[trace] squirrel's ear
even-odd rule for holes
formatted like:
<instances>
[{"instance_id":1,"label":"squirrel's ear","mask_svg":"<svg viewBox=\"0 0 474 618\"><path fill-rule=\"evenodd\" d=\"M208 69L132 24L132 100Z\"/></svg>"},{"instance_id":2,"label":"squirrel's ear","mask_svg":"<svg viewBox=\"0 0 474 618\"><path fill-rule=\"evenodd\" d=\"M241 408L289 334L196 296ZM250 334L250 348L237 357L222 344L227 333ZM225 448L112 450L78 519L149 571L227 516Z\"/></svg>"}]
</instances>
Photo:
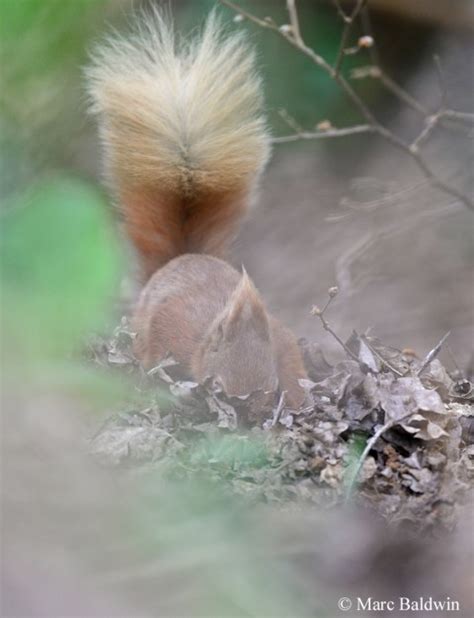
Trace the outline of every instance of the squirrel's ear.
<instances>
[{"instance_id":1,"label":"squirrel's ear","mask_svg":"<svg viewBox=\"0 0 474 618\"><path fill-rule=\"evenodd\" d=\"M233 293L226 307L222 325L223 336L227 340L231 340L237 337L242 336L243 332L252 333L264 340L270 340L270 330L268 316L262 300L256 288L244 269L240 282Z\"/></svg>"}]
</instances>

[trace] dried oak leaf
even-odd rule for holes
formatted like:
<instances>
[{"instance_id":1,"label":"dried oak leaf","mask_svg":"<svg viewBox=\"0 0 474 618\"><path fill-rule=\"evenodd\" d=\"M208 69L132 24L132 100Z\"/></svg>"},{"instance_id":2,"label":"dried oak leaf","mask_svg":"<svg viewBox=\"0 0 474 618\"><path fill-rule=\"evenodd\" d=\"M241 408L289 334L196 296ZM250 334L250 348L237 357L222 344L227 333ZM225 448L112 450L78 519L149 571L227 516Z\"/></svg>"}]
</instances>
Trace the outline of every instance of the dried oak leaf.
<instances>
[{"instance_id":1,"label":"dried oak leaf","mask_svg":"<svg viewBox=\"0 0 474 618\"><path fill-rule=\"evenodd\" d=\"M454 383L444 367L438 359L434 359L422 375L423 383L432 388L435 388L443 400L447 400Z\"/></svg>"},{"instance_id":2,"label":"dried oak leaf","mask_svg":"<svg viewBox=\"0 0 474 618\"><path fill-rule=\"evenodd\" d=\"M334 374L321 381L312 384L311 392L320 396L325 396L340 407L344 405L347 394L352 392L356 388L362 384L365 376L362 372L358 363L354 361L342 361L335 366L334 370Z\"/></svg>"},{"instance_id":3,"label":"dried oak leaf","mask_svg":"<svg viewBox=\"0 0 474 618\"><path fill-rule=\"evenodd\" d=\"M179 441L166 430L162 428L144 421L140 424L135 423L133 413L128 424L121 415L109 420L102 430L91 440L89 448L90 453L104 464L117 465L125 462L134 463L141 463L158 460L172 452L176 452L184 447Z\"/></svg>"},{"instance_id":4,"label":"dried oak leaf","mask_svg":"<svg viewBox=\"0 0 474 618\"><path fill-rule=\"evenodd\" d=\"M378 397L379 403L385 412L385 421L391 420L395 421L400 420L410 414L429 412L441 415L446 415L446 409L437 391L426 389L418 377L408 377L396 378L390 374L384 374L377 378L377 389L372 391L373 396Z\"/></svg>"},{"instance_id":5,"label":"dried oak leaf","mask_svg":"<svg viewBox=\"0 0 474 618\"><path fill-rule=\"evenodd\" d=\"M378 358L383 360L387 367L392 367L401 374L405 375L408 373L413 362L412 356L406 354L397 348L383 344L378 338L371 336L364 336L365 342L369 345L371 350L376 353Z\"/></svg>"},{"instance_id":6,"label":"dried oak leaf","mask_svg":"<svg viewBox=\"0 0 474 618\"><path fill-rule=\"evenodd\" d=\"M218 427L232 431L234 431L237 427L237 414L233 406L226 402L213 396L208 396L206 399L207 404L211 413L217 414L217 423Z\"/></svg>"}]
</instances>

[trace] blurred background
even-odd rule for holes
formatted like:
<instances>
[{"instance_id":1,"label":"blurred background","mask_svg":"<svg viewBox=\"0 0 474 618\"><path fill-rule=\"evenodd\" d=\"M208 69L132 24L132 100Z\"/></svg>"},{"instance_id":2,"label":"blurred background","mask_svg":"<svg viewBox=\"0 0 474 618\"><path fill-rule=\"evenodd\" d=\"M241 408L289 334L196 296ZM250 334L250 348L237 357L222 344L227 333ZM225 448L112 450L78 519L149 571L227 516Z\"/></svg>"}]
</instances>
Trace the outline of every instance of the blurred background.
<instances>
[{"instance_id":1,"label":"blurred background","mask_svg":"<svg viewBox=\"0 0 474 618\"><path fill-rule=\"evenodd\" d=\"M427 551L407 539L405 554L395 552L396 542L366 514L350 513L331 523L312 511L248 510L204 481L189 487L148 476L123 478L98 469L84 454L85 443L106 415L133 395L133 385L85 367L74 353L92 332L109 332L120 318L130 258L115 229L114 217L101 183L100 151L95 127L88 117L82 70L92 44L111 28L126 28L132 9L157 3L126 0L3 0L0 4L1 60L0 154L2 185L1 244L2 302L2 490L3 616L65 615L336 616L336 597L359 593L372 580L371 594L429 593L432 586L470 598L463 570L469 558L460 536ZM327 288L337 283L341 290L327 318L342 337L369 328L387 344L412 348L422 356L449 330L451 351L442 358L449 369L471 363L473 335L473 213L458 201L430 186L410 158L373 135L358 136L277 145L261 188L260 201L244 227L230 258L237 267L244 263L274 313L304 338L321 343L330 359L339 354L310 313L311 304L325 302ZM369 29L377 44L377 61L394 80L431 113L438 109L444 89L450 109L473 111L474 9L471 0L369 0L370 20L355 24L351 44ZM361 122L360 116L338 86L280 38L246 22L234 23L232 11L222 9L233 28L247 28L258 50L272 132L275 136L293 133L281 110L303 129L312 130L324 120L339 128ZM368 50L346 57L342 70L378 119L409 142L424 128L424 115L392 95L378 78L355 79L358 69L372 62ZM472 196L473 127L457 124L436 129L422 149L435 172ZM332 63L337 56L343 25L333 2L322 0L297 1L304 40ZM183 31L194 28L215 4L210 0L171 0L167 4ZM239 5L263 18L269 14L279 25L289 22L283 0L242 0ZM433 55L440 57L443 88ZM403 566L405 577L393 575ZM354 3L340 2L347 11Z\"/></svg>"}]
</instances>

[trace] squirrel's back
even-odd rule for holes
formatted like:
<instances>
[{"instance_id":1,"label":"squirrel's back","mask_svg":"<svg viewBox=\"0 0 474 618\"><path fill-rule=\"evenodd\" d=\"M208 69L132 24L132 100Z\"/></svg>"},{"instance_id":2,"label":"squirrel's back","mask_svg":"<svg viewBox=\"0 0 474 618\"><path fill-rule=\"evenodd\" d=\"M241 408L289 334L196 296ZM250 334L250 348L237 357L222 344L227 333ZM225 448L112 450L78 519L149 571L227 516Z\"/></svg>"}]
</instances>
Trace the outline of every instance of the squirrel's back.
<instances>
[{"instance_id":1,"label":"squirrel's back","mask_svg":"<svg viewBox=\"0 0 474 618\"><path fill-rule=\"evenodd\" d=\"M285 390L287 404L299 406L305 396L297 380L306 376L300 350L293 334L268 313L256 288L246 273L241 274L223 260L211 256L188 254L172 260L154 274L141 293L131 325L137 334L134 349L145 368L151 369L170 352L185 371L199 381L213 376L228 394L241 396L257 390L268 391Z\"/></svg>"},{"instance_id":2,"label":"squirrel's back","mask_svg":"<svg viewBox=\"0 0 474 618\"><path fill-rule=\"evenodd\" d=\"M255 69L255 54L242 33L226 33L215 12L211 13L200 35L189 40L178 39L169 20L155 12L139 20L133 34L125 38L115 34L94 51L92 64L87 71L92 110L99 116L104 151L106 174L123 216L127 232L138 254L144 280L167 261L180 254L192 252L222 255L235 234L236 227L247 208L259 176L269 156L269 140L262 111L262 86Z\"/></svg>"}]
</instances>

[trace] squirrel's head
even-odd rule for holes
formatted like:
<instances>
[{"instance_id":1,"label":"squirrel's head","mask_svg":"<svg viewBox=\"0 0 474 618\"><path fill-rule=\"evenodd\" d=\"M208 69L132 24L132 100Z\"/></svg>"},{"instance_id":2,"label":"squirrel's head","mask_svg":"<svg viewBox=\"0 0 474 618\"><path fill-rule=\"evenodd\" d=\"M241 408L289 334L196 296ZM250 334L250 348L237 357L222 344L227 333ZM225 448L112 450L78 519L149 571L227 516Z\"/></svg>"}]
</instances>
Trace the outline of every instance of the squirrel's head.
<instances>
[{"instance_id":1,"label":"squirrel's head","mask_svg":"<svg viewBox=\"0 0 474 618\"><path fill-rule=\"evenodd\" d=\"M274 392L278 389L278 375L268 315L257 290L252 282L244 271L241 280L231 296L224 310L213 322L193 360L193 373L201 382L210 377L214 378L219 386L230 396L243 396L258 390Z\"/></svg>"}]
</instances>

